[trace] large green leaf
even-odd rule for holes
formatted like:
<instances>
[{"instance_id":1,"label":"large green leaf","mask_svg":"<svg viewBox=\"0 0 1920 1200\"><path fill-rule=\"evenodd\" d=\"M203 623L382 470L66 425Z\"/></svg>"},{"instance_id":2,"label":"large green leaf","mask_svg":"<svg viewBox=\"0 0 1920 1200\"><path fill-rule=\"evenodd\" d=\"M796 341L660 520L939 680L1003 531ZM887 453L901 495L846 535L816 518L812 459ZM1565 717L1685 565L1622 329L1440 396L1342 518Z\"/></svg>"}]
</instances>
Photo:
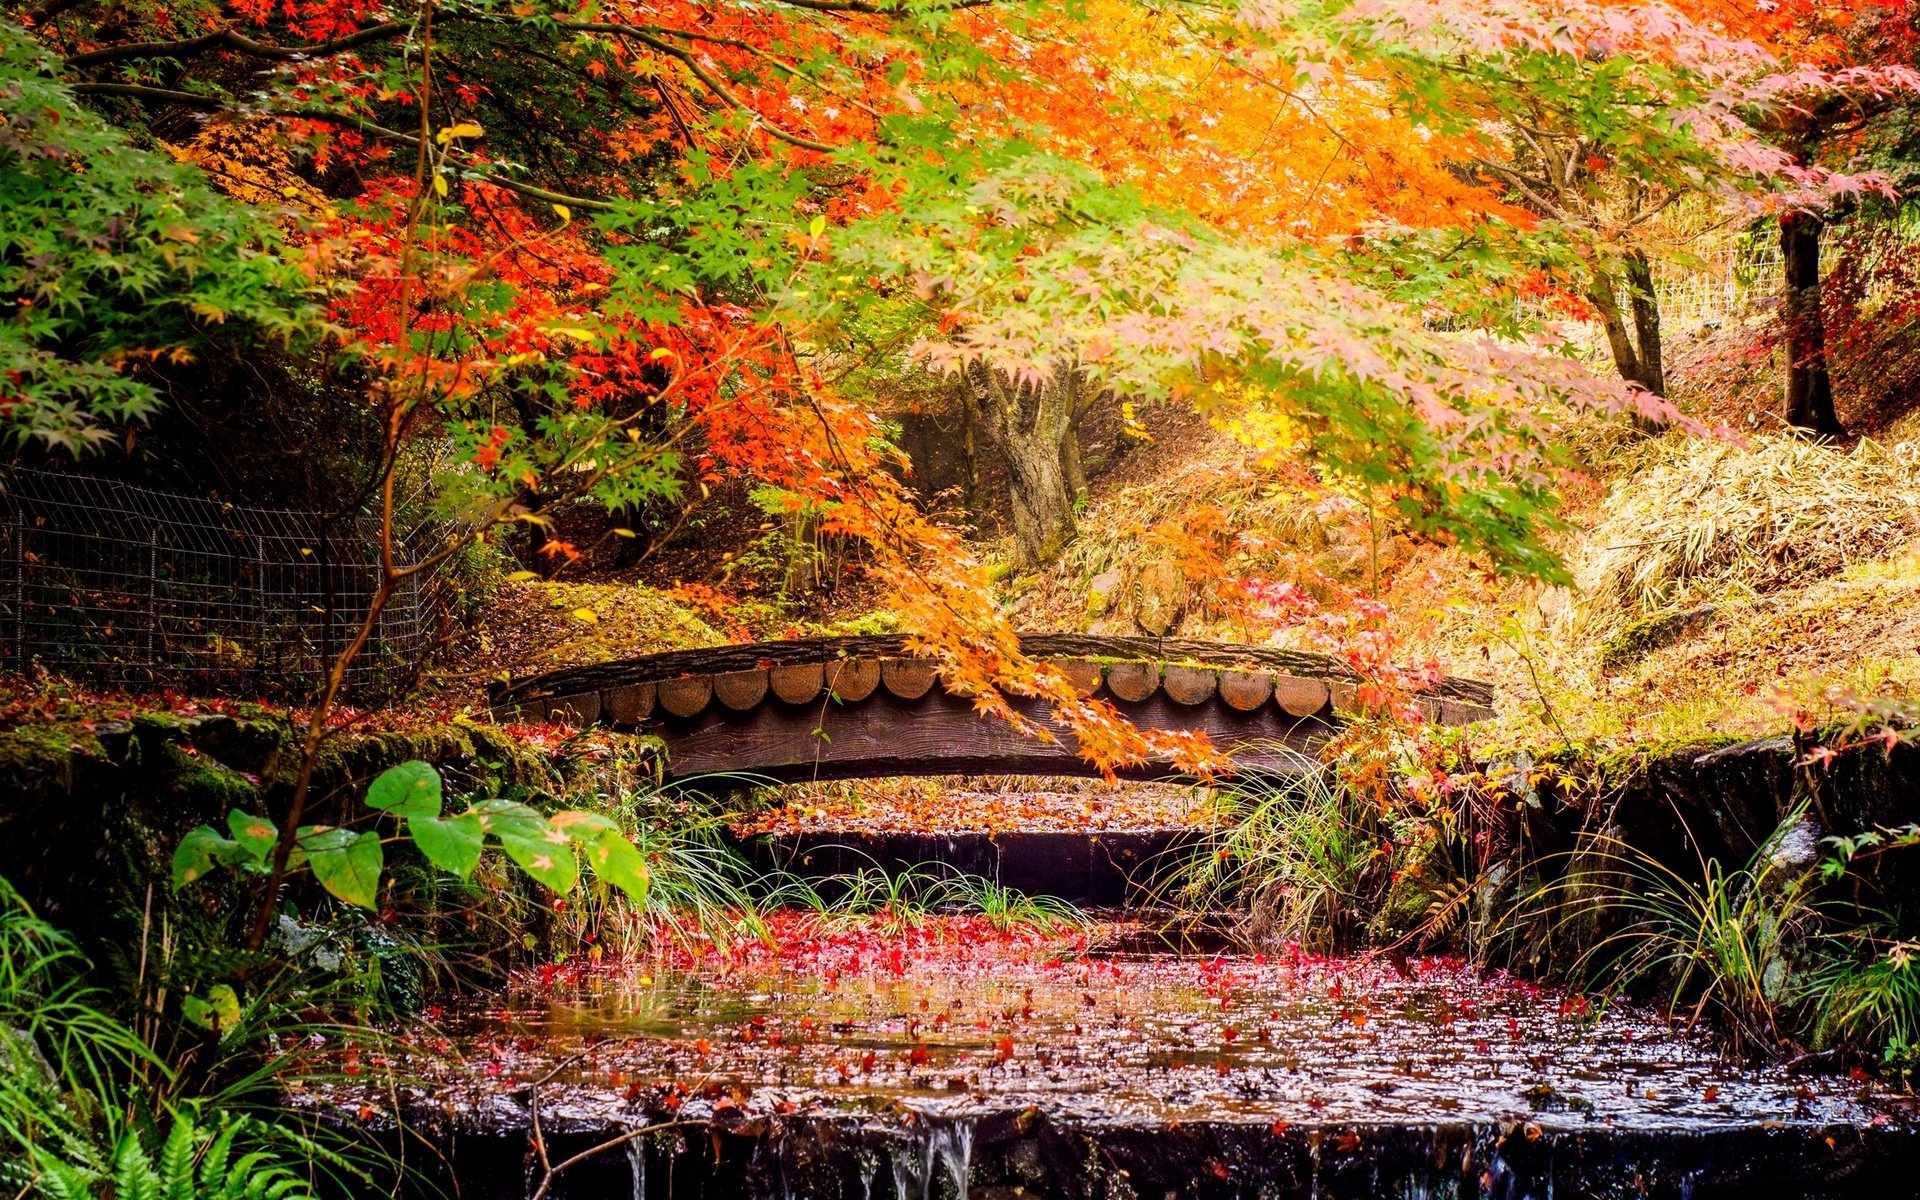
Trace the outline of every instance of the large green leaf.
<instances>
[{"instance_id":1,"label":"large green leaf","mask_svg":"<svg viewBox=\"0 0 1920 1200\"><path fill-rule=\"evenodd\" d=\"M604 815L578 810L565 810L553 814L547 819L551 825L576 842L585 843L594 841L607 834L619 834L619 825Z\"/></svg>"},{"instance_id":2,"label":"large green leaf","mask_svg":"<svg viewBox=\"0 0 1920 1200\"><path fill-rule=\"evenodd\" d=\"M409 818L423 817L432 818L440 816L442 809L442 781L436 769L425 761L411 760L386 770L372 782L366 797L366 803L371 807Z\"/></svg>"},{"instance_id":3,"label":"large green leaf","mask_svg":"<svg viewBox=\"0 0 1920 1200\"><path fill-rule=\"evenodd\" d=\"M516 833L500 835L501 845L512 860L537 881L554 891L565 894L576 885L578 868L572 845L563 833L549 826L541 836L527 837Z\"/></svg>"},{"instance_id":4,"label":"large green leaf","mask_svg":"<svg viewBox=\"0 0 1920 1200\"><path fill-rule=\"evenodd\" d=\"M240 810L230 810L227 817L227 822L237 844L255 864L265 865L278 841L279 832L274 824L265 818L246 813Z\"/></svg>"},{"instance_id":5,"label":"large green leaf","mask_svg":"<svg viewBox=\"0 0 1920 1200\"><path fill-rule=\"evenodd\" d=\"M523 803L496 798L482 801L471 810L478 815L484 831L503 838L510 837L534 840L546 837L552 830L545 816Z\"/></svg>"},{"instance_id":6,"label":"large green leaf","mask_svg":"<svg viewBox=\"0 0 1920 1200\"><path fill-rule=\"evenodd\" d=\"M177 890L205 876L216 866L230 865L241 852L239 844L222 836L211 826L201 825L188 833L176 848L172 860L173 885Z\"/></svg>"},{"instance_id":7,"label":"large green leaf","mask_svg":"<svg viewBox=\"0 0 1920 1200\"><path fill-rule=\"evenodd\" d=\"M637 904L645 905L649 886L649 875L642 854L616 829L585 845L586 858L596 876L624 892Z\"/></svg>"},{"instance_id":8,"label":"large green leaf","mask_svg":"<svg viewBox=\"0 0 1920 1200\"><path fill-rule=\"evenodd\" d=\"M443 819L436 817L415 817L408 820L407 829L416 846L431 864L465 879L469 877L479 861L485 838L480 816L470 812Z\"/></svg>"},{"instance_id":9,"label":"large green leaf","mask_svg":"<svg viewBox=\"0 0 1920 1200\"><path fill-rule=\"evenodd\" d=\"M384 860L383 850L378 835L370 831L359 833L336 828L311 827L301 832L301 845L306 849L314 876L333 895L346 902L370 909L375 907Z\"/></svg>"}]
</instances>

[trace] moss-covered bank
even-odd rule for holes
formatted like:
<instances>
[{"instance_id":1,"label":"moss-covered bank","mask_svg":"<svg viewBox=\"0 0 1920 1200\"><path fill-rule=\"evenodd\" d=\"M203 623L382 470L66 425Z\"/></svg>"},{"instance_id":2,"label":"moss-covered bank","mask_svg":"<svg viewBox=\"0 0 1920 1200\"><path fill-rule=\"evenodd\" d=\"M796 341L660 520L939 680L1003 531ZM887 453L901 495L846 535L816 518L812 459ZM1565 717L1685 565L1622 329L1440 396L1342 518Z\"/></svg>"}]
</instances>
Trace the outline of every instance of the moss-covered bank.
<instances>
[{"instance_id":1,"label":"moss-covered bank","mask_svg":"<svg viewBox=\"0 0 1920 1200\"><path fill-rule=\"evenodd\" d=\"M116 936L126 913L144 910L149 885L166 888L173 849L188 830L203 822L220 825L233 807L277 818L285 812L299 764L300 738L291 719L263 709L242 716L140 712L125 720L74 720L25 724L0 733L0 870L47 918L87 939ZM459 791L519 787L541 792L557 786L569 768L564 761L492 727L458 719L416 728L348 733L327 744L317 765L308 820L333 823L352 811L369 781L387 768L412 758L433 762Z\"/></svg>"}]
</instances>

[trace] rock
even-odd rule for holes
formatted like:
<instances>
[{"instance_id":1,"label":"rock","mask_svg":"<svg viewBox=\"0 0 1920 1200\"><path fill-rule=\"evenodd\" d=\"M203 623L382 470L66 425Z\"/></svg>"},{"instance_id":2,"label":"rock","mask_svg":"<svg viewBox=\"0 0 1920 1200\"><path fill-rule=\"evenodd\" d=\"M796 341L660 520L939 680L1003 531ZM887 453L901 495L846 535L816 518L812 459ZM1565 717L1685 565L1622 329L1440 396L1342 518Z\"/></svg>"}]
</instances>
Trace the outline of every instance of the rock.
<instances>
[{"instance_id":1,"label":"rock","mask_svg":"<svg viewBox=\"0 0 1920 1200\"><path fill-rule=\"evenodd\" d=\"M1652 653L1686 636L1707 623L1717 612L1716 606L1706 605L1682 611L1658 613L1635 621L1612 634L1601 643L1598 662L1604 671L1617 671L1633 666Z\"/></svg>"},{"instance_id":2,"label":"rock","mask_svg":"<svg viewBox=\"0 0 1920 1200\"><path fill-rule=\"evenodd\" d=\"M1111 609L1122 586L1122 573L1116 569L1110 569L1093 577L1088 584L1087 620L1091 621L1102 617Z\"/></svg>"},{"instance_id":3,"label":"rock","mask_svg":"<svg viewBox=\"0 0 1920 1200\"><path fill-rule=\"evenodd\" d=\"M1184 574L1173 563L1161 561L1150 564L1141 570L1137 580L1138 601L1134 621L1146 632L1156 636L1164 636L1177 625L1186 602L1188 587Z\"/></svg>"}]
</instances>

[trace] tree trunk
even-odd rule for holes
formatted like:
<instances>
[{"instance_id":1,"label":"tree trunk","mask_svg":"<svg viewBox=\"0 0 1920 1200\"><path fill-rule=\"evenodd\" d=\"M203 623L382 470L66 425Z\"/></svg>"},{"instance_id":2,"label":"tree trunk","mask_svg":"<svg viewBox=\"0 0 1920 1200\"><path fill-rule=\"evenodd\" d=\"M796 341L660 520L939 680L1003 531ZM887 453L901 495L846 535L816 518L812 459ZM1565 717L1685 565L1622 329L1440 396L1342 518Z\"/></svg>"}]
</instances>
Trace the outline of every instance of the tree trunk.
<instances>
[{"instance_id":1,"label":"tree trunk","mask_svg":"<svg viewBox=\"0 0 1920 1200\"><path fill-rule=\"evenodd\" d=\"M1658 307L1653 294L1650 264L1642 253L1635 251L1628 259L1624 275L1630 293L1631 331L1628 325L1628 311L1621 306L1618 287L1612 274L1598 265L1591 268L1590 300L1600 313L1617 370L1623 379L1637 384L1656 395L1665 395L1664 371Z\"/></svg>"},{"instance_id":2,"label":"tree trunk","mask_svg":"<svg viewBox=\"0 0 1920 1200\"><path fill-rule=\"evenodd\" d=\"M1786 333L1787 363L1784 414L1787 423L1822 437L1842 437L1846 434L1835 411L1824 339L1819 262L1820 236L1824 221L1810 213L1787 213L1780 218L1781 243L1784 273L1783 314Z\"/></svg>"},{"instance_id":3,"label":"tree trunk","mask_svg":"<svg viewBox=\"0 0 1920 1200\"><path fill-rule=\"evenodd\" d=\"M1635 250L1629 256L1626 267L1627 280L1631 290L1631 304L1637 340L1640 374L1638 382L1655 395L1665 397L1666 391L1660 318L1650 263L1643 251Z\"/></svg>"},{"instance_id":4,"label":"tree trunk","mask_svg":"<svg viewBox=\"0 0 1920 1200\"><path fill-rule=\"evenodd\" d=\"M1070 420L1063 434L1060 450L1063 476L1071 498L1076 502L1085 500L1090 492L1082 459L1078 431L1079 421L1077 416Z\"/></svg>"},{"instance_id":5,"label":"tree trunk","mask_svg":"<svg viewBox=\"0 0 1920 1200\"><path fill-rule=\"evenodd\" d=\"M1034 569L1057 553L1075 533L1074 498L1064 464L1064 440L1071 429L1082 380L1072 362L1061 361L1043 383L1019 383L977 362L967 370L968 397L977 414L976 430L1001 452L1011 479L1009 500L1013 518L1016 569Z\"/></svg>"}]
</instances>

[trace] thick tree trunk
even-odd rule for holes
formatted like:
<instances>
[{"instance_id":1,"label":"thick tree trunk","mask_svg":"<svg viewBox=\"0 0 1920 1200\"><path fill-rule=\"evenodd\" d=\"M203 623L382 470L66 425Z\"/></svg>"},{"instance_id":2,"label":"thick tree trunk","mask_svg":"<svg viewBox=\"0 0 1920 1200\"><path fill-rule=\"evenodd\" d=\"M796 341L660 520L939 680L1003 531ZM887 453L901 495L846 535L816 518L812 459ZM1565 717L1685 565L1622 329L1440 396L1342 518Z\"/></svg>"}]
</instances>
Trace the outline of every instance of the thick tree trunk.
<instances>
[{"instance_id":1,"label":"thick tree trunk","mask_svg":"<svg viewBox=\"0 0 1920 1200\"><path fill-rule=\"evenodd\" d=\"M1846 433L1836 415L1824 339L1819 262L1820 239L1823 223L1817 215L1790 212L1780 218L1781 243L1784 271L1783 316L1785 324L1787 357L1784 418L1791 425L1825 437L1842 437Z\"/></svg>"},{"instance_id":2,"label":"thick tree trunk","mask_svg":"<svg viewBox=\"0 0 1920 1200\"><path fill-rule=\"evenodd\" d=\"M967 371L968 397L977 417L975 429L1000 451L1008 469L1015 544L1015 566L1021 570L1032 569L1054 556L1075 533L1074 498L1065 466L1064 444L1072 426L1082 379L1072 363L1062 361L1041 384L1021 383L977 363Z\"/></svg>"}]
</instances>

